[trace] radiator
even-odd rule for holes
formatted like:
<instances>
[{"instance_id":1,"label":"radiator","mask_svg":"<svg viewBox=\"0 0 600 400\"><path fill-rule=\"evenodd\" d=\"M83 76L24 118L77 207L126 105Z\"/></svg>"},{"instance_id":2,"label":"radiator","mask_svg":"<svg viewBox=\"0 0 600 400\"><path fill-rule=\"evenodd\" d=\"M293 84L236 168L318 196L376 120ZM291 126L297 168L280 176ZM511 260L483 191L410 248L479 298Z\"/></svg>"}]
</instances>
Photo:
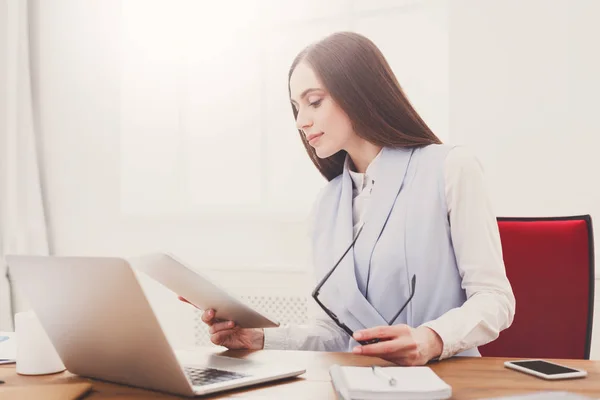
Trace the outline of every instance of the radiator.
<instances>
[{"instance_id":1,"label":"radiator","mask_svg":"<svg viewBox=\"0 0 600 400\"><path fill-rule=\"evenodd\" d=\"M279 321L282 326L288 324L302 324L306 323L308 319L307 304L307 298L300 296L266 296L252 295L250 296L238 296L242 301L258 311L266 313ZM194 316L194 337L196 346L215 346L210 340L210 335L208 331L208 327L201 319L202 311L196 310Z\"/></svg>"}]
</instances>

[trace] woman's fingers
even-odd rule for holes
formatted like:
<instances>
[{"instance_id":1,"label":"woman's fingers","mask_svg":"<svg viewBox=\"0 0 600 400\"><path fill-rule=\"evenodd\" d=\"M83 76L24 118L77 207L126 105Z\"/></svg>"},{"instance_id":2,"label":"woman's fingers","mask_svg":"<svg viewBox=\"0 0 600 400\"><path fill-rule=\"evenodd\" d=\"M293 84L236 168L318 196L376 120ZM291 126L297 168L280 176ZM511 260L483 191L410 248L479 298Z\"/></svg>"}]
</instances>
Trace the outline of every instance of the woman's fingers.
<instances>
[{"instance_id":1,"label":"woman's fingers","mask_svg":"<svg viewBox=\"0 0 600 400\"><path fill-rule=\"evenodd\" d=\"M417 348L416 342L410 337L405 337L398 338L377 343L362 346L358 346L353 349L353 352L365 355L377 356L393 354L398 357L403 357L403 355L407 356L415 352Z\"/></svg>"},{"instance_id":2,"label":"woman's fingers","mask_svg":"<svg viewBox=\"0 0 600 400\"><path fill-rule=\"evenodd\" d=\"M202 321L210 326L211 325L216 321L213 321L214 315L214 310L210 309L204 311L201 317Z\"/></svg>"},{"instance_id":3,"label":"woman's fingers","mask_svg":"<svg viewBox=\"0 0 600 400\"><path fill-rule=\"evenodd\" d=\"M355 340L368 340L377 338L380 339L391 339L402 336L410 334L410 328L405 325L395 325L393 326L380 326L372 328L365 329L355 332L353 336Z\"/></svg>"},{"instance_id":4,"label":"woman's fingers","mask_svg":"<svg viewBox=\"0 0 600 400\"><path fill-rule=\"evenodd\" d=\"M228 339L230 339L234 332L233 330L227 329L228 330L221 331L211 335L210 339L213 344L220 345L224 345Z\"/></svg>"},{"instance_id":5,"label":"woman's fingers","mask_svg":"<svg viewBox=\"0 0 600 400\"><path fill-rule=\"evenodd\" d=\"M235 327L235 325L233 321L223 321L221 322L215 322L210 326L209 331L210 334L213 334L223 330L231 329Z\"/></svg>"}]
</instances>

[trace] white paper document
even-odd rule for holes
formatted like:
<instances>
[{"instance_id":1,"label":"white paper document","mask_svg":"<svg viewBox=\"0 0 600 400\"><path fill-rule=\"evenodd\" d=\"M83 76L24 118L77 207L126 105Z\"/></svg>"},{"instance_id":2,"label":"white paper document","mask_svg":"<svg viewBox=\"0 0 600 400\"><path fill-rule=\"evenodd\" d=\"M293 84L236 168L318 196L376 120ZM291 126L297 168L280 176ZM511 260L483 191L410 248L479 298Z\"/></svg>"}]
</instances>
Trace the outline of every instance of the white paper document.
<instances>
[{"instance_id":1,"label":"white paper document","mask_svg":"<svg viewBox=\"0 0 600 400\"><path fill-rule=\"evenodd\" d=\"M14 363L16 359L16 336L14 332L0 332L0 364Z\"/></svg>"}]
</instances>

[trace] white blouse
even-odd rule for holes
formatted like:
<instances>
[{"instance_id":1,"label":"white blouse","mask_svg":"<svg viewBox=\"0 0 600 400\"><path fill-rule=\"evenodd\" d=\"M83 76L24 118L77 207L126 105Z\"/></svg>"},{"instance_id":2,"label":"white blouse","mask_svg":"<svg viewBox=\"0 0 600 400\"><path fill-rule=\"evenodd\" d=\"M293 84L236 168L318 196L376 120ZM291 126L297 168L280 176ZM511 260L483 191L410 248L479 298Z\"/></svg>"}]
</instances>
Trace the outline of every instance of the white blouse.
<instances>
[{"instance_id":1,"label":"white blouse","mask_svg":"<svg viewBox=\"0 0 600 400\"><path fill-rule=\"evenodd\" d=\"M466 292L467 300L461 307L450 310L438 318L423 324L438 333L443 342L443 350L440 359L447 358L470 348L485 344L497 338L500 331L511 325L515 311L515 298L505 273L501 245L497 235L491 234L498 229L497 222L485 185L483 170L477 158L464 147L455 147L449 153L445 162L445 191L452 239L463 288ZM290 325L278 328L265 329L264 349L346 351L349 336L336 325L311 299L309 309L313 322L307 325ZM355 234L369 205L371 191L377 178L371 174L371 168L377 161L377 156L371 163L364 174L350 171L354 186L353 193L353 213ZM467 223L473 219L486 221L485 225Z\"/></svg>"}]
</instances>

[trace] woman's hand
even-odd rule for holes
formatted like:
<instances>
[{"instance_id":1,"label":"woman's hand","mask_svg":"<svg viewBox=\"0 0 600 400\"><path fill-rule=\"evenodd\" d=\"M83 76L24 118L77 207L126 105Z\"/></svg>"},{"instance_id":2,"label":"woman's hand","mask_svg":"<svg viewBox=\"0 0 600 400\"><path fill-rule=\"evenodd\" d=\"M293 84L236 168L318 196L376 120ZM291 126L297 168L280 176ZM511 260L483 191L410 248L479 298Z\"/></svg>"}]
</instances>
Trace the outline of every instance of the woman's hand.
<instances>
[{"instance_id":1,"label":"woman's hand","mask_svg":"<svg viewBox=\"0 0 600 400\"><path fill-rule=\"evenodd\" d=\"M382 326L354 332L354 340L366 340L378 338L382 341L377 343L355 347L352 353L379 357L395 363L399 365L410 366L424 365L433 358L440 356L443 348L443 343L441 339L432 329L423 326L417 328L413 328L407 325L396 325L392 326Z\"/></svg>"},{"instance_id":2,"label":"woman's hand","mask_svg":"<svg viewBox=\"0 0 600 400\"><path fill-rule=\"evenodd\" d=\"M226 321L215 318L215 313L213 309L209 309L204 311L201 317L202 321L210 327L209 330L211 342L217 345L223 346L229 349L248 349L255 350L262 349L264 345L264 333L263 329L244 329L239 327L232 321ZM179 295L179 300L194 305L180 295Z\"/></svg>"}]
</instances>

